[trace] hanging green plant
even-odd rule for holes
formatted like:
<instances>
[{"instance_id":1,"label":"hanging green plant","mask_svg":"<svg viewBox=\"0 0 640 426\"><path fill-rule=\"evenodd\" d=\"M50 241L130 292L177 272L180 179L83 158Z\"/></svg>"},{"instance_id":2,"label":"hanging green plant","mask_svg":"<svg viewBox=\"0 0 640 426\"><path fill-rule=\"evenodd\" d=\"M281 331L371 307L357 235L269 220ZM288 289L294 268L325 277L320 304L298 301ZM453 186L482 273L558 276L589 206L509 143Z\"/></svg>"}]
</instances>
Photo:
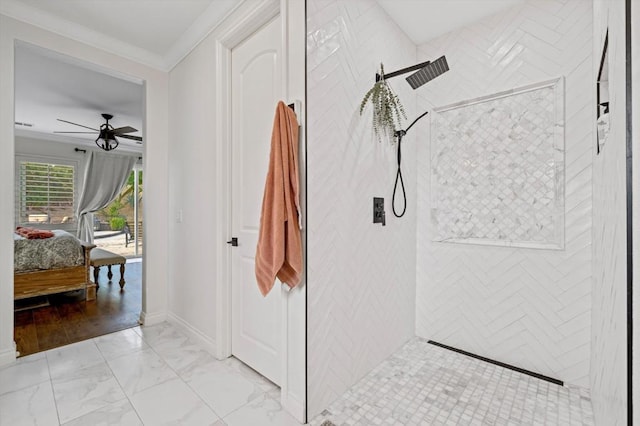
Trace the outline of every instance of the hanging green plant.
<instances>
[{"instance_id":1,"label":"hanging green plant","mask_svg":"<svg viewBox=\"0 0 640 426\"><path fill-rule=\"evenodd\" d=\"M378 141L386 140L394 141L394 134L397 129L401 129L401 122L402 118L406 119L406 115L403 107L397 95L393 91L384 78L384 70L382 62L380 65L380 80L376 82L372 88L365 94L360 106L360 115L362 115L368 103L372 105L373 110L372 123L374 133Z\"/></svg>"}]
</instances>

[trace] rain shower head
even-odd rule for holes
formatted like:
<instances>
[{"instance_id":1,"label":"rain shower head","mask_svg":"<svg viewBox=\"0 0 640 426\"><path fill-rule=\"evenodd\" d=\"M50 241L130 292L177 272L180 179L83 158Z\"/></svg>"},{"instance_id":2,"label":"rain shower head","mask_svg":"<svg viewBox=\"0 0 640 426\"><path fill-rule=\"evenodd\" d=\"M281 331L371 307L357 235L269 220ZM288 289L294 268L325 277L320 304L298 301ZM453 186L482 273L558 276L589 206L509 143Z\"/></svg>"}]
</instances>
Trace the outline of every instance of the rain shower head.
<instances>
[{"instance_id":1,"label":"rain shower head","mask_svg":"<svg viewBox=\"0 0 640 426\"><path fill-rule=\"evenodd\" d=\"M405 79L414 90L435 78L448 71L449 67L445 56L444 55L432 62L429 61L425 62L382 75L376 73L376 83L382 79L387 79L402 75L410 72L417 71Z\"/></svg>"},{"instance_id":2,"label":"rain shower head","mask_svg":"<svg viewBox=\"0 0 640 426\"><path fill-rule=\"evenodd\" d=\"M444 55L432 62L428 61L395 71L390 73L376 74L376 82L408 73L415 72L405 79L414 90L418 88L449 70L449 66ZM392 209L394 214L397 218L404 216L407 206L407 199L401 169L401 143L402 139L410 128L414 126L416 122L428 114L428 112L424 112L413 121L405 130L395 130L394 135L397 140L397 170L392 199ZM404 202L403 208L401 212L396 212L396 194L399 187L401 189ZM365 96L366 101L371 91Z\"/></svg>"},{"instance_id":3,"label":"rain shower head","mask_svg":"<svg viewBox=\"0 0 640 426\"><path fill-rule=\"evenodd\" d=\"M419 70L406 78L407 81L414 90L420 87L435 78L450 70L445 56L444 55L434 61L429 63Z\"/></svg>"}]
</instances>

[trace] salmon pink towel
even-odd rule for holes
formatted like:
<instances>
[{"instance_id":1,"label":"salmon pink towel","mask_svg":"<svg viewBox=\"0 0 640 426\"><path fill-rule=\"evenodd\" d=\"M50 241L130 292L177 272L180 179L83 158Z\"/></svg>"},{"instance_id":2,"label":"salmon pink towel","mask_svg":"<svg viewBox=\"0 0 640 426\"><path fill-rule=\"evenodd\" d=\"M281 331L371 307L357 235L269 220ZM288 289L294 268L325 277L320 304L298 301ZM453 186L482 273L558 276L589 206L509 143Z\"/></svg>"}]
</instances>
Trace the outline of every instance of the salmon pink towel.
<instances>
[{"instance_id":1,"label":"salmon pink towel","mask_svg":"<svg viewBox=\"0 0 640 426\"><path fill-rule=\"evenodd\" d=\"M23 227L17 226L15 233L27 239L44 239L53 237L54 233L50 231L35 229L36 228Z\"/></svg>"},{"instance_id":2,"label":"salmon pink towel","mask_svg":"<svg viewBox=\"0 0 640 426\"><path fill-rule=\"evenodd\" d=\"M299 219L300 209L299 200L298 153L298 125L295 112L281 101L277 105L272 134L270 157L264 192L255 262L255 270L258 286L263 296L267 295L274 285L275 277L293 288L301 282L303 268L302 261L302 246Z\"/></svg>"}]
</instances>

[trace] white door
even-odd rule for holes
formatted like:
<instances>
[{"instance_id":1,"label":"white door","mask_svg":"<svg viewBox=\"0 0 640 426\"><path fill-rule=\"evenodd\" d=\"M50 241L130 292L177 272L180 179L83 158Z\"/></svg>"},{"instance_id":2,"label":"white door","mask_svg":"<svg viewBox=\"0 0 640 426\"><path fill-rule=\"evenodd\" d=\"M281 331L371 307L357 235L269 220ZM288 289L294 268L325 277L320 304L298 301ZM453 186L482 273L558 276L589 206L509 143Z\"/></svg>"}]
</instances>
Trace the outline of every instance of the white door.
<instances>
[{"instance_id":1,"label":"white door","mask_svg":"<svg viewBox=\"0 0 640 426\"><path fill-rule=\"evenodd\" d=\"M232 354L275 383L280 384L281 359L279 355L281 343L281 290L278 281L267 297L263 297L258 289L255 277L254 266L264 186L268 167L273 120L277 102L281 97L281 26L279 16L232 50L232 235L238 238L238 246L232 248Z\"/></svg>"}]
</instances>

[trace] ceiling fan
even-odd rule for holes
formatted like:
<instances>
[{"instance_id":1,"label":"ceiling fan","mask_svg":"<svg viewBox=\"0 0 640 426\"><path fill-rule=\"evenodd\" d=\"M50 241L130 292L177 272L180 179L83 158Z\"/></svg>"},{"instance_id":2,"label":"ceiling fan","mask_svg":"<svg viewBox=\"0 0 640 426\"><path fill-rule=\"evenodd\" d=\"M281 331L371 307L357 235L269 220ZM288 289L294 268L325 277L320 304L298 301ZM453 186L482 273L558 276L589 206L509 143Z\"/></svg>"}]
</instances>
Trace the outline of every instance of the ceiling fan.
<instances>
[{"instance_id":1,"label":"ceiling fan","mask_svg":"<svg viewBox=\"0 0 640 426\"><path fill-rule=\"evenodd\" d=\"M66 120L56 119L59 121L77 126L92 130L92 132L84 131L85 132L75 131L56 131L53 133L94 134L99 134L95 141L96 145L107 152L114 149L120 144L116 138L116 137L134 140L141 145L142 141L142 137L129 135L126 134L136 132L138 130L130 126L115 128L108 122L114 117L110 114L103 113L102 116L105 120L104 124L100 125L99 129L94 128L75 123Z\"/></svg>"}]
</instances>

